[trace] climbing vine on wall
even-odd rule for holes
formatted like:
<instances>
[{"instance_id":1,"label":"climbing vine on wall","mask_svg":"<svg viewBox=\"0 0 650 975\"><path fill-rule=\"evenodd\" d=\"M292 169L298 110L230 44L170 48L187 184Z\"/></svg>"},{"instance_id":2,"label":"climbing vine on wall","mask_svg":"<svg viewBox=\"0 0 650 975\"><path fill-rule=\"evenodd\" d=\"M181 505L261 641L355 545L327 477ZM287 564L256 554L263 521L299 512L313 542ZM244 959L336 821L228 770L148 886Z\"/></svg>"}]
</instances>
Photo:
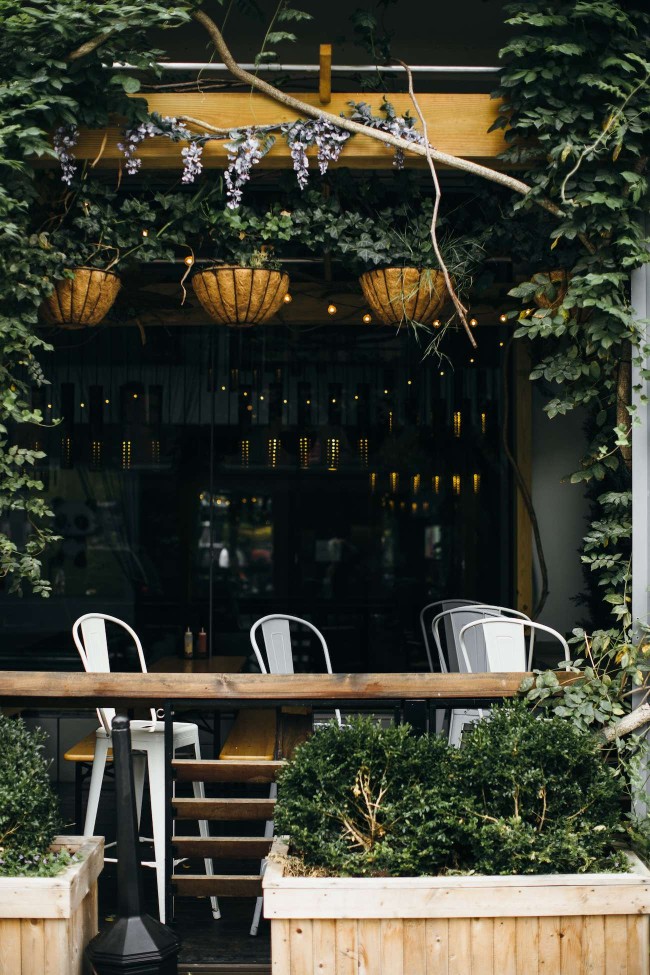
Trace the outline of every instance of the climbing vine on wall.
<instances>
[{"instance_id":1,"label":"climbing vine on wall","mask_svg":"<svg viewBox=\"0 0 650 975\"><path fill-rule=\"evenodd\" d=\"M548 239L547 268L552 271L559 243L579 243L579 257L570 272L566 294L556 307L538 308L534 298L540 289L539 278L518 286L510 293L523 301L517 335L531 340L536 358L532 379L545 378L557 391L544 408L551 419L580 407L588 411L589 448L570 480L588 483L594 514L584 541L582 560L595 574L602 594L623 626L630 624L631 455L630 436L635 413L631 403L631 363L645 351L645 323L638 321L630 302L630 272L647 261L648 238L643 224L649 201L647 167L650 142L650 63L647 56L650 15L613 0L573 0L553 3L524 0L505 6L514 38L501 52L504 68L497 94L504 99L497 125L509 128L505 136L511 144L505 158L527 167L526 181L535 188L528 198L515 206L530 206L540 195L556 203L562 214L553 225Z\"/></svg>"}]
</instances>

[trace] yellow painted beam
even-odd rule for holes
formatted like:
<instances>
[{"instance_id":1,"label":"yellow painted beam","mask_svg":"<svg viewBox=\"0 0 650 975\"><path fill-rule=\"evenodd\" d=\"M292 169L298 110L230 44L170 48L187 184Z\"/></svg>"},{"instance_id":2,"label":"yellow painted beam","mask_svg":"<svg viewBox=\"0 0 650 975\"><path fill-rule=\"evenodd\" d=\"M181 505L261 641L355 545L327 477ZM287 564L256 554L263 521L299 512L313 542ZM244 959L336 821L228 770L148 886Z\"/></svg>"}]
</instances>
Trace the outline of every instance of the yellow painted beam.
<instances>
[{"instance_id":1,"label":"yellow painted beam","mask_svg":"<svg viewBox=\"0 0 650 975\"><path fill-rule=\"evenodd\" d=\"M499 103L486 94L422 94L417 97L427 120L430 141L436 149L501 168L496 158L505 148L503 130L487 131L497 117ZM292 121L299 116L266 96L255 93L229 93L199 94L152 94L147 96L149 109L165 116L190 116L220 128L232 128ZM74 154L80 159L97 160L97 167L114 168L123 157L116 144L122 139L122 129L117 125L108 129L88 130L83 128ZM354 136L346 144L338 165L354 168L390 169L393 164L393 150L367 136ZM181 169L181 145L164 138L153 138L141 143L140 153L145 169ZM378 113L383 96L372 93L333 93L327 109L335 114L348 114L350 101L366 101ZM271 151L259 164L259 168L290 168L292 163L287 143L280 137ZM203 155L204 166L208 168L224 168L228 159L223 141L207 143ZM400 115L413 109L409 95L391 94L391 101ZM319 93L297 93L297 97L315 106L320 104ZM425 158L407 155L407 166L420 168L427 167Z\"/></svg>"}]
</instances>

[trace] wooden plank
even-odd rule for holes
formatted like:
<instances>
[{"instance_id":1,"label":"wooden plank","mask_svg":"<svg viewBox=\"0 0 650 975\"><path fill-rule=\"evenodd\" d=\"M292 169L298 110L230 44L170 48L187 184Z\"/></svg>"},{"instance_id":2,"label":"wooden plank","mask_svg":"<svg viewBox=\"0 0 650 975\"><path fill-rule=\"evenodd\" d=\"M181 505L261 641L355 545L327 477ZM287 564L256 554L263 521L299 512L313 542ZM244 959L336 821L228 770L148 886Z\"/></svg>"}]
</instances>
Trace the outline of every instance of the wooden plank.
<instances>
[{"instance_id":1,"label":"wooden plank","mask_svg":"<svg viewBox=\"0 0 650 975\"><path fill-rule=\"evenodd\" d=\"M609 916L604 918L604 963L601 970L607 975L627 975L628 971L627 960L627 918L625 915Z\"/></svg>"},{"instance_id":2,"label":"wooden plank","mask_svg":"<svg viewBox=\"0 0 650 975\"><path fill-rule=\"evenodd\" d=\"M605 933L604 918L597 916L585 916L583 920L583 936L582 967L579 975L605 975ZM623 919L623 928L627 938L625 919Z\"/></svg>"},{"instance_id":3,"label":"wooden plank","mask_svg":"<svg viewBox=\"0 0 650 975\"><path fill-rule=\"evenodd\" d=\"M471 932L469 918L450 919L448 923L449 943L448 975L468 975L471 971L471 953L470 946ZM480 975L480 973L472 973L472 975Z\"/></svg>"},{"instance_id":4,"label":"wooden plank","mask_svg":"<svg viewBox=\"0 0 650 975\"><path fill-rule=\"evenodd\" d=\"M510 917L508 918L498 918L494 920L494 958L493 962L494 972L500 975L516 975L517 971L516 950L516 918ZM558 975L559 967L559 953L558 956L558 968L554 971L553 975ZM552 975L550 969L548 975Z\"/></svg>"},{"instance_id":5,"label":"wooden plank","mask_svg":"<svg viewBox=\"0 0 650 975\"><path fill-rule=\"evenodd\" d=\"M212 820L235 821L265 820L272 819L275 801L270 799L197 799L182 798L173 800L172 805L178 820Z\"/></svg>"},{"instance_id":6,"label":"wooden plank","mask_svg":"<svg viewBox=\"0 0 650 975\"><path fill-rule=\"evenodd\" d=\"M313 714L311 709L299 709L281 708L278 717L276 743L277 757L286 760L291 758L296 747L308 739L313 733Z\"/></svg>"},{"instance_id":7,"label":"wooden plank","mask_svg":"<svg viewBox=\"0 0 650 975\"><path fill-rule=\"evenodd\" d=\"M227 760L211 760L175 759L172 764L177 781L200 781L212 783L216 782L241 783L250 782L265 783L274 781L276 774L284 765L283 761Z\"/></svg>"},{"instance_id":8,"label":"wooden plank","mask_svg":"<svg viewBox=\"0 0 650 975\"><path fill-rule=\"evenodd\" d=\"M103 838L60 837L61 842L52 844L53 849L60 849L63 845L80 854L81 860L67 867L61 874L54 877L0 877L0 917L27 919L67 918L73 915L103 867Z\"/></svg>"},{"instance_id":9,"label":"wooden plank","mask_svg":"<svg viewBox=\"0 0 650 975\"><path fill-rule=\"evenodd\" d=\"M636 917L627 916L627 963L628 975L647 975L650 967L650 918L643 916Z\"/></svg>"},{"instance_id":10,"label":"wooden plank","mask_svg":"<svg viewBox=\"0 0 650 975\"><path fill-rule=\"evenodd\" d=\"M319 100L321 104L325 105L330 103L332 94L331 87L332 49L332 44L325 43L320 45L319 54Z\"/></svg>"},{"instance_id":11,"label":"wooden plank","mask_svg":"<svg viewBox=\"0 0 650 975\"><path fill-rule=\"evenodd\" d=\"M265 709L247 708L239 711L219 755L219 759L230 761L238 760L242 761L249 760L256 762L272 761L275 757L276 745L276 713L274 709Z\"/></svg>"},{"instance_id":12,"label":"wooden plank","mask_svg":"<svg viewBox=\"0 0 650 975\"><path fill-rule=\"evenodd\" d=\"M539 917L539 975L557 975L560 971L561 956L560 943L560 935L561 931L560 920L559 916Z\"/></svg>"},{"instance_id":13,"label":"wooden plank","mask_svg":"<svg viewBox=\"0 0 650 975\"><path fill-rule=\"evenodd\" d=\"M426 920L405 920L403 926L403 964L404 972L408 975L427 975ZM491 969L486 970L485 975L492 975Z\"/></svg>"},{"instance_id":14,"label":"wooden plank","mask_svg":"<svg viewBox=\"0 0 650 975\"><path fill-rule=\"evenodd\" d=\"M514 696L527 675L523 673L458 674L421 673L399 674L306 674L280 675L242 674L201 675L112 673L103 674L26 671L1 671L0 676L0 698L6 702L20 701L29 706L56 700L58 707L150 704L157 701L227 702L251 700L268 701L324 701L426 699L445 700L499 699ZM560 671L557 678L562 682L572 679L572 675Z\"/></svg>"},{"instance_id":15,"label":"wooden plank","mask_svg":"<svg viewBox=\"0 0 650 975\"><path fill-rule=\"evenodd\" d=\"M273 975L291 975L290 932L290 921L275 921L271 927L271 962Z\"/></svg>"},{"instance_id":16,"label":"wooden plank","mask_svg":"<svg viewBox=\"0 0 650 975\"><path fill-rule=\"evenodd\" d=\"M377 919L365 919L357 921L357 943L358 965L358 975L381 975L382 969L381 926L381 921Z\"/></svg>"},{"instance_id":17,"label":"wooden plank","mask_svg":"<svg viewBox=\"0 0 650 975\"><path fill-rule=\"evenodd\" d=\"M515 455L518 466L528 490L532 492L532 385L530 380L531 362L530 350L527 343L515 342L514 347L514 439ZM517 485L516 492L515 529L516 537L516 608L528 615L532 612L533 533L529 514L520 489Z\"/></svg>"},{"instance_id":18,"label":"wooden plank","mask_svg":"<svg viewBox=\"0 0 650 975\"><path fill-rule=\"evenodd\" d=\"M92 763L94 759L96 740L96 732L91 732L75 744L64 753L64 760L72 762L79 762ZM107 762L113 762L113 753L112 748L109 748L107 754Z\"/></svg>"},{"instance_id":19,"label":"wooden plank","mask_svg":"<svg viewBox=\"0 0 650 975\"><path fill-rule=\"evenodd\" d=\"M358 969L358 954L357 923L356 919L343 919L335 921L336 955L336 975L357 975ZM296 966L297 972L301 970Z\"/></svg>"},{"instance_id":20,"label":"wooden plank","mask_svg":"<svg viewBox=\"0 0 650 975\"><path fill-rule=\"evenodd\" d=\"M219 859L263 859L268 855L272 842L272 838L256 837L185 837L176 835L172 840L174 849L178 856Z\"/></svg>"},{"instance_id":21,"label":"wooden plank","mask_svg":"<svg viewBox=\"0 0 650 975\"><path fill-rule=\"evenodd\" d=\"M560 969L561 975L573 975L580 972L582 948L583 918L579 916L569 917L561 916L565 913L561 911L560 950Z\"/></svg>"},{"instance_id":22,"label":"wooden plank","mask_svg":"<svg viewBox=\"0 0 650 975\"><path fill-rule=\"evenodd\" d=\"M44 921L40 919L33 918L22 921L20 930L21 936L21 958L22 964L19 970L20 975L43 975L45 967L45 954Z\"/></svg>"},{"instance_id":23,"label":"wooden plank","mask_svg":"<svg viewBox=\"0 0 650 975\"><path fill-rule=\"evenodd\" d=\"M403 921L399 919L381 920L381 946L382 972L392 975L411 975L409 971L404 971L403 958Z\"/></svg>"},{"instance_id":24,"label":"wooden plank","mask_svg":"<svg viewBox=\"0 0 650 975\"><path fill-rule=\"evenodd\" d=\"M43 923L44 941L46 946L43 975L60 975L64 972L76 975L73 958L72 933L68 923L64 920L45 919ZM4 972L0 965L0 973Z\"/></svg>"},{"instance_id":25,"label":"wooden plank","mask_svg":"<svg viewBox=\"0 0 650 975\"><path fill-rule=\"evenodd\" d=\"M537 917L517 917L515 923L516 963L516 975L538 975L539 937L539 925Z\"/></svg>"},{"instance_id":26,"label":"wooden plank","mask_svg":"<svg viewBox=\"0 0 650 975\"><path fill-rule=\"evenodd\" d=\"M21 921L18 919L0 918L0 975L14 975L21 971Z\"/></svg>"},{"instance_id":27,"label":"wooden plank","mask_svg":"<svg viewBox=\"0 0 650 975\"><path fill-rule=\"evenodd\" d=\"M494 967L494 948L495 928L494 921L490 918L470 918L470 945L471 971L483 975L502 975L501 970Z\"/></svg>"},{"instance_id":28,"label":"wooden plank","mask_svg":"<svg viewBox=\"0 0 650 975\"><path fill-rule=\"evenodd\" d=\"M439 150L479 161L491 160L495 168L503 168L503 163L496 158L506 147L503 130L488 131L498 115L500 102L483 93L419 93L418 98L427 122L430 140ZM299 115L262 94L224 92L203 94L171 93L146 95L149 110L176 117L187 115L221 128L245 127L294 121ZM98 158L106 132L106 142L96 168L113 168L125 158L116 145L123 139L123 129L117 125L106 129L82 130L74 154L80 160ZM338 165L354 168L390 169L393 165L393 151L371 137L356 135L346 143ZM181 145L166 139L146 139L138 151L145 168L181 168ZM327 110L334 114L349 113L349 101L370 103L376 113L380 112L382 95L374 93L339 92L332 94ZM291 168L290 149L283 138L278 138L272 150L259 164L259 168ZM203 151L203 164L205 168L226 167L226 140L208 142ZM399 114L413 110L409 95L393 93L390 100ZM320 107L320 93L297 93L296 97L309 104ZM426 168L425 158L407 154L407 166ZM35 161L35 166L56 165L52 160Z\"/></svg>"},{"instance_id":29,"label":"wooden plank","mask_svg":"<svg viewBox=\"0 0 650 975\"><path fill-rule=\"evenodd\" d=\"M180 896L191 896L206 897L215 895L219 897L256 897L262 894L261 875L201 875L183 874L171 876L175 893Z\"/></svg>"},{"instance_id":30,"label":"wooden plank","mask_svg":"<svg viewBox=\"0 0 650 975\"><path fill-rule=\"evenodd\" d=\"M289 926L289 938L291 961L291 966L287 973L289 975L312 972L312 921L308 919L294 919Z\"/></svg>"},{"instance_id":31,"label":"wooden plank","mask_svg":"<svg viewBox=\"0 0 650 975\"><path fill-rule=\"evenodd\" d=\"M448 975L448 953L449 949L448 930L448 921L444 919L427 919L425 923L426 931L426 954L427 965L426 969L427 975Z\"/></svg>"}]
</instances>

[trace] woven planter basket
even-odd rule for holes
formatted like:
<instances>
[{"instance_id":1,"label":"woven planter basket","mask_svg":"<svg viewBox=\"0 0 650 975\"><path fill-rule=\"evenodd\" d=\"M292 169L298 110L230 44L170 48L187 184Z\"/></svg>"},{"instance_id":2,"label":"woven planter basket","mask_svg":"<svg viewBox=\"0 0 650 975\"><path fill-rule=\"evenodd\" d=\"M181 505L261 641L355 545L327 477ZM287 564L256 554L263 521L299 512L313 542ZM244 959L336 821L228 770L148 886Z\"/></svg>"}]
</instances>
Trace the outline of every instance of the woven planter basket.
<instances>
[{"instance_id":1,"label":"woven planter basket","mask_svg":"<svg viewBox=\"0 0 650 975\"><path fill-rule=\"evenodd\" d=\"M534 300L538 307L544 309L556 309L561 305L567 293L569 281L569 272L565 270L553 270L535 274L532 279L536 283L546 288L550 284L555 285L555 298L548 295L542 290L535 293Z\"/></svg>"},{"instance_id":2,"label":"woven planter basket","mask_svg":"<svg viewBox=\"0 0 650 975\"><path fill-rule=\"evenodd\" d=\"M406 321L413 321L426 325L432 325L448 297L442 272L412 267L396 267L372 270L361 275L360 284L365 298L376 318L384 325L398 325Z\"/></svg>"},{"instance_id":3,"label":"woven planter basket","mask_svg":"<svg viewBox=\"0 0 650 975\"><path fill-rule=\"evenodd\" d=\"M46 299L41 307L41 314L46 324L52 324L68 329L76 329L99 324L106 315L114 303L121 286L120 279L114 272L82 267L74 270L74 277L58 281L52 294Z\"/></svg>"},{"instance_id":4,"label":"woven planter basket","mask_svg":"<svg viewBox=\"0 0 650 975\"><path fill-rule=\"evenodd\" d=\"M278 311L289 288L289 277L287 273L263 268L250 269L232 265L224 265L206 269L195 274L192 279L194 291L203 308L214 321L230 326L245 327L264 323Z\"/></svg>"}]
</instances>

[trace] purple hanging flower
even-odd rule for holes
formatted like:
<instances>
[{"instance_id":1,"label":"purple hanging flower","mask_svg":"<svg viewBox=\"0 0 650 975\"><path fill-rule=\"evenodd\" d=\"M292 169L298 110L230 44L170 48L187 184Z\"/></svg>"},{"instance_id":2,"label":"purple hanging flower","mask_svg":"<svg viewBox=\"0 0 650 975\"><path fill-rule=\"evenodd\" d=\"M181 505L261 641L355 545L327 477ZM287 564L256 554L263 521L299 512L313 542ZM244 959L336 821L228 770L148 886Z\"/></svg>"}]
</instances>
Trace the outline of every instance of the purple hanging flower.
<instances>
[{"instance_id":1,"label":"purple hanging flower","mask_svg":"<svg viewBox=\"0 0 650 975\"><path fill-rule=\"evenodd\" d=\"M237 209L240 205L243 193L243 187L250 179L252 167L259 163L268 150L255 133L254 129L247 128L243 140L240 133L233 133L238 139L226 145L228 153L228 166L224 174L226 186L227 206L231 209Z\"/></svg>"},{"instance_id":2,"label":"purple hanging flower","mask_svg":"<svg viewBox=\"0 0 650 975\"><path fill-rule=\"evenodd\" d=\"M61 178L69 187L73 180L77 167L75 157L72 151L78 141L79 133L76 127L72 125L62 126L56 129L53 138L54 150L60 162L62 173Z\"/></svg>"},{"instance_id":3,"label":"purple hanging flower","mask_svg":"<svg viewBox=\"0 0 650 975\"><path fill-rule=\"evenodd\" d=\"M193 183L197 176L199 176L203 168L202 159L203 146L193 140L188 147L184 147L181 152L183 159L183 168L182 183Z\"/></svg>"}]
</instances>

